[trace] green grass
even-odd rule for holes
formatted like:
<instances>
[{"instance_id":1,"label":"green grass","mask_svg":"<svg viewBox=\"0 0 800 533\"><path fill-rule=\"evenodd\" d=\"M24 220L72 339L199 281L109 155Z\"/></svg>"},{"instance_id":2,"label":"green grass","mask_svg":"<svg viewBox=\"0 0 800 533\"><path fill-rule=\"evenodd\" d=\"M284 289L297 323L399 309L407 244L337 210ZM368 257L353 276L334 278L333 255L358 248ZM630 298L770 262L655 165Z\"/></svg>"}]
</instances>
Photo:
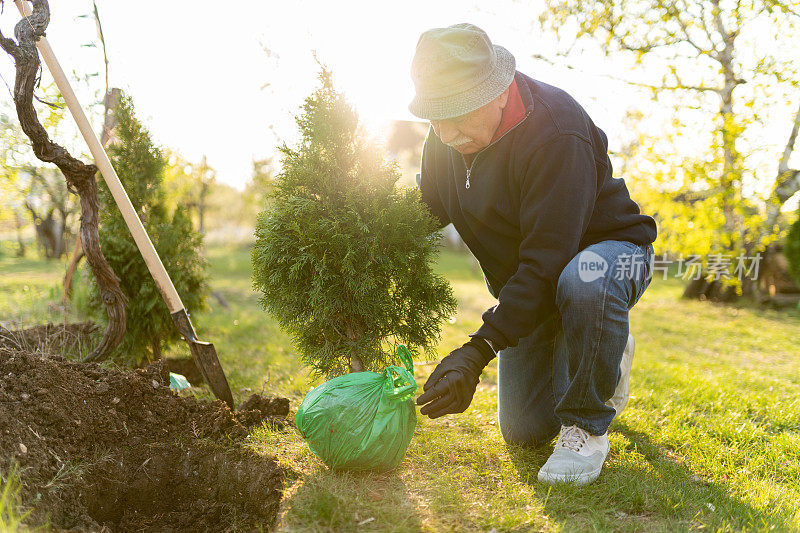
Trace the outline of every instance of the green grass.
<instances>
[{"instance_id":1,"label":"green grass","mask_svg":"<svg viewBox=\"0 0 800 533\"><path fill-rule=\"evenodd\" d=\"M20 495L20 469L15 465L6 473L0 473L0 532L4 533L17 531L29 512L20 512L21 508Z\"/></svg>"},{"instance_id":2,"label":"green grass","mask_svg":"<svg viewBox=\"0 0 800 533\"><path fill-rule=\"evenodd\" d=\"M421 416L406 458L396 472L380 474L345 474L328 471L294 431L255 430L249 442L254 449L273 454L297 473L287 483L279 524L281 531L502 531L559 530L669 531L699 529L714 531L765 530L800 530L800 360L797 353L798 311L763 310L749 305L727 306L680 299L681 281L655 279L630 316L637 345L628 408L609 430L612 449L600 479L590 487L545 486L536 482L536 473L551 451L548 447L534 450L504 445L496 420L496 362L488 367L468 412L432 421ZM214 289L220 292L231 306L228 312L212 299L212 311L194 318L199 337L215 343L238 401L259 390L289 396L295 409L312 383L305 375L290 341L261 310L251 287L248 249L234 246L209 249ZM63 313L48 307L48 301L57 299L62 269L59 264L0 258L0 320L19 317L28 322L63 321ZM481 312L494 303L472 258L443 251L437 266L452 282L460 303L457 316L444 326L440 355L459 345L479 326ZM434 364L416 365L417 382L422 385ZM184 346L175 346L171 352L184 353Z\"/></svg>"}]
</instances>

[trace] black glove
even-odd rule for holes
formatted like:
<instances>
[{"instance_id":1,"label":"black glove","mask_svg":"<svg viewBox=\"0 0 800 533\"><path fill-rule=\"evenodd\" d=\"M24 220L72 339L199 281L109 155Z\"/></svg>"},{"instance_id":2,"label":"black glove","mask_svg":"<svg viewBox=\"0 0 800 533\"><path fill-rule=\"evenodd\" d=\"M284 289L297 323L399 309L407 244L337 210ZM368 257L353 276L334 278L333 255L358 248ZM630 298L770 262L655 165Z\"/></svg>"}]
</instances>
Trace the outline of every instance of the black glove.
<instances>
[{"instance_id":1,"label":"black glove","mask_svg":"<svg viewBox=\"0 0 800 533\"><path fill-rule=\"evenodd\" d=\"M448 414L463 413L470 405L478 383L481 372L496 355L485 339L478 337L474 337L458 349L454 350L439 363L423 386L424 393L416 399L417 405L424 405L419 412L423 415L427 415L432 419Z\"/></svg>"}]
</instances>

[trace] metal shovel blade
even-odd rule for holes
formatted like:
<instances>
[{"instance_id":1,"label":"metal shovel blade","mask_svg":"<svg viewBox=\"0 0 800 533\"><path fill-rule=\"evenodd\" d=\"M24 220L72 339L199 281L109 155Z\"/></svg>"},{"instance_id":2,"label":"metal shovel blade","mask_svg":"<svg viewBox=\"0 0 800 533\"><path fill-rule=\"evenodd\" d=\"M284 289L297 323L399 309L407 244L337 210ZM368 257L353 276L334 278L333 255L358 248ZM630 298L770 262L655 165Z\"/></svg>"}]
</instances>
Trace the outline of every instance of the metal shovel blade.
<instances>
[{"instance_id":1,"label":"metal shovel blade","mask_svg":"<svg viewBox=\"0 0 800 533\"><path fill-rule=\"evenodd\" d=\"M181 310L171 314L172 318L178 329L189 345L190 351L196 364L215 396L227 403L231 410L235 409L231 391L226 377L219 361L216 350L213 344L197 340L196 334L185 309Z\"/></svg>"}]
</instances>

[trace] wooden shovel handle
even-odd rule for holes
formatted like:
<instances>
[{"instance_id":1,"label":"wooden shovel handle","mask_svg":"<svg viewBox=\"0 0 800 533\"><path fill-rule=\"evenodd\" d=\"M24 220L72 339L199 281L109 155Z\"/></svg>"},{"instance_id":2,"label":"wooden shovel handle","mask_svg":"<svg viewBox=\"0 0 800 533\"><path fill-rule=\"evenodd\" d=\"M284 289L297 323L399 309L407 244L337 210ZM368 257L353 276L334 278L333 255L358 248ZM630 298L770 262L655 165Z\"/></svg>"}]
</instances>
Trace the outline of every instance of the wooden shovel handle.
<instances>
[{"instance_id":1,"label":"wooden shovel handle","mask_svg":"<svg viewBox=\"0 0 800 533\"><path fill-rule=\"evenodd\" d=\"M94 132L66 76L54 54L46 38L42 35L37 42L37 47L64 98L71 113L115 201L118 206L140 252L170 312L174 313L184 308L180 298L152 243L134 209L126 192L113 168L106 152ZM23 17L28 17L32 12L29 6L21 0L14 0Z\"/></svg>"}]
</instances>

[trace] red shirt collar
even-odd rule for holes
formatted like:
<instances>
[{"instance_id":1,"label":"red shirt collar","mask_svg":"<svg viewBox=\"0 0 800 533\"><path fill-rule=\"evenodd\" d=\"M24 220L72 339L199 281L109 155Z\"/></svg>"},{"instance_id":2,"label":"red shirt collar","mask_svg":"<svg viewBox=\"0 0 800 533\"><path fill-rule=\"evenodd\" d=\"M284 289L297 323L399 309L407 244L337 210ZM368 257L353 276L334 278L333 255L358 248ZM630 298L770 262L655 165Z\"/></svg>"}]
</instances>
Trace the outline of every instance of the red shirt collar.
<instances>
[{"instance_id":1,"label":"red shirt collar","mask_svg":"<svg viewBox=\"0 0 800 533\"><path fill-rule=\"evenodd\" d=\"M516 79L513 79L509 87L509 93L506 105L502 112L501 121L490 142L492 144L526 117L525 107L518 89ZM469 166L475 154L465 154L464 159Z\"/></svg>"},{"instance_id":2,"label":"red shirt collar","mask_svg":"<svg viewBox=\"0 0 800 533\"><path fill-rule=\"evenodd\" d=\"M494 142L521 121L525 116L525 108L517 86L516 79L514 79L509 87L509 93L506 106L503 111L500 123L491 141Z\"/></svg>"}]
</instances>

